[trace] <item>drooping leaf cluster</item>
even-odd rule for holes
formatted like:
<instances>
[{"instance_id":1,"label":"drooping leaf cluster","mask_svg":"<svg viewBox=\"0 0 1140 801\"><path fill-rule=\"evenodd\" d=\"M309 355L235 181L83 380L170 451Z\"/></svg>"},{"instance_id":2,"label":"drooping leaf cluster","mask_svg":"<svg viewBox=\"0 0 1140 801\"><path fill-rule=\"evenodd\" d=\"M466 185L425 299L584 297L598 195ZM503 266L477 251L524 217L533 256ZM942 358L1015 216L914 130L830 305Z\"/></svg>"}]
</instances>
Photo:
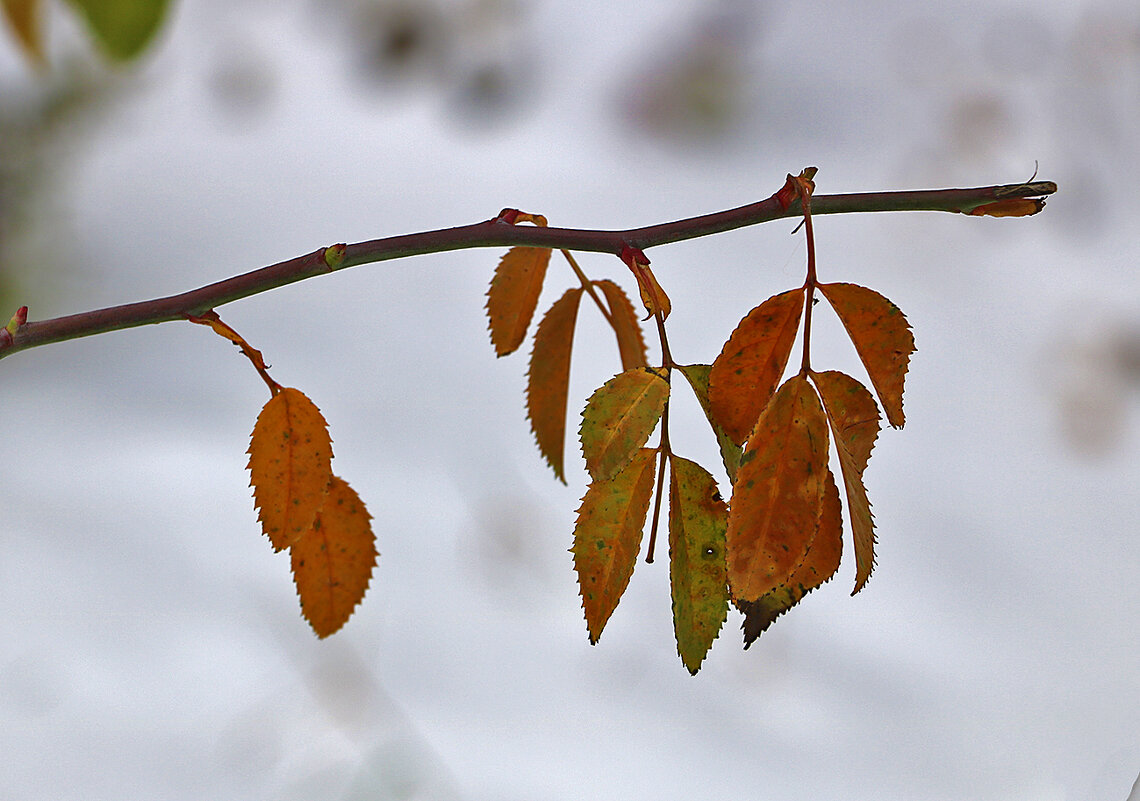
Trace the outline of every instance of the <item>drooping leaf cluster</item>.
<instances>
[{"instance_id":1,"label":"drooping leaf cluster","mask_svg":"<svg viewBox=\"0 0 1140 801\"><path fill-rule=\"evenodd\" d=\"M687 670L696 674L733 605L742 613L746 649L780 616L837 573L842 553L842 501L829 458L834 441L854 545L856 593L865 585L874 567L875 531L863 476L880 428L880 409L870 391L854 378L838 371L815 371L810 365L811 318L817 290L837 314L858 353L889 424L902 428L904 381L915 339L900 309L879 293L852 283L824 283L817 281L810 202L814 169L789 178L777 197L787 206L800 202L808 241L808 271L804 284L763 301L743 318L711 364L676 364L671 357L665 324L672 305L641 250L629 246L620 255L636 280L642 304L657 328L662 363L650 367L639 321L627 296L613 281L589 280L569 253L564 253L578 280L542 316L535 330L527 379L527 415L541 453L559 479L565 481L564 452L570 362L577 315L583 295L589 295L616 334L623 369L590 396L580 418L579 440L590 482L579 509L571 547L590 641L596 643L630 581L648 525L647 561L652 561L661 507L668 501L668 541L674 625L678 652ZM500 357L520 348L537 308L551 254L547 249L512 248L498 264L487 298L492 343ZM672 371L684 374L716 436L732 495L726 504L710 471L672 451L668 437ZM797 337L803 348L799 371L786 375ZM544 217L513 212L511 220L546 225ZM660 430L658 445L648 445L654 430Z\"/></svg>"},{"instance_id":2,"label":"drooping leaf cluster","mask_svg":"<svg viewBox=\"0 0 1140 801\"><path fill-rule=\"evenodd\" d=\"M212 312L189 320L209 327L238 346L267 384L272 395L257 417L248 451L248 465L259 522L275 551L289 550L293 577L303 614L319 637L326 637L343 627L366 592L378 556L368 511L356 492L332 471L332 448L326 420L310 399L298 389L282 387L270 377L260 352Z\"/></svg>"}]
</instances>

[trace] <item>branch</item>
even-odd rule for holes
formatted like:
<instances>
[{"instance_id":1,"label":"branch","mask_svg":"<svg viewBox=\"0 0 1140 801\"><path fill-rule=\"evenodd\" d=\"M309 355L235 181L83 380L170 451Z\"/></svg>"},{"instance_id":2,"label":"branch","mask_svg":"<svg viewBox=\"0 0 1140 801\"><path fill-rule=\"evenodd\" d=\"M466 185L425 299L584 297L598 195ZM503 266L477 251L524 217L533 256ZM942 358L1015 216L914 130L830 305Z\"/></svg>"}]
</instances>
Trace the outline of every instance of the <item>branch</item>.
<instances>
[{"instance_id":1,"label":"branch","mask_svg":"<svg viewBox=\"0 0 1140 801\"><path fill-rule=\"evenodd\" d=\"M803 214L797 197L790 183L767 199L738 208L647 227L616 231L520 226L510 224L506 211L493 219L475 224L330 247L179 294L39 321L12 320L5 329L0 329L0 358L28 348L138 326L199 317L219 306L282 286L349 267L417 255L472 248L526 246L619 254L627 247L645 249ZM1042 181L1019 184L976 188L826 195L812 197L812 215L863 212L904 211L941 211L999 216L1022 216L1039 211L1044 204L1042 197L1056 192L1056 183Z\"/></svg>"}]
</instances>

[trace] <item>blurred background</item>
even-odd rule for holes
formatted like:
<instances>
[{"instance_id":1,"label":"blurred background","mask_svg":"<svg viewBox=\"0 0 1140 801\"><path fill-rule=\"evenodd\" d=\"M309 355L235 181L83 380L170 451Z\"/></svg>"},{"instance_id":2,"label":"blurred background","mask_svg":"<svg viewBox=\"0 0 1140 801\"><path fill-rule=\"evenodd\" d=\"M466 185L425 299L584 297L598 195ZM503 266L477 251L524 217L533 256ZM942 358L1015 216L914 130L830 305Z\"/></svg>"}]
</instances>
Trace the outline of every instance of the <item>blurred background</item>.
<instances>
[{"instance_id":1,"label":"blurred background","mask_svg":"<svg viewBox=\"0 0 1140 801\"><path fill-rule=\"evenodd\" d=\"M33 68L7 30L0 39L0 315L27 303L33 320L179 292L325 246L484 220L507 205L549 217L554 226L626 228L724 209L770 196L790 173L815 164L819 193L1020 183L1035 173L1061 187L1039 217L1000 220L927 213L821 217L816 230L821 278L871 285L906 311L919 343L908 378L906 431L883 432L866 476L879 530L878 570L856 598L849 547L839 574L743 653L734 612L695 679L674 653L666 560L641 565L598 646L588 644L568 548L585 472L572 459L569 488L554 481L534 447L522 407L527 354L495 359L482 306L498 250L457 252L354 268L225 306L220 315L265 354L276 380L306 391L329 419L337 469L374 514L381 556L369 593L343 632L319 642L300 615L287 563L258 532L244 455L266 388L233 347L203 327L170 323L20 352L0 364L0 793L10 799L579 799L748 798L1136 801L1140 756L1140 271L1140 10L1134 2L797 3L693 0L596 5L547 0L180 0L140 60L109 65L67 5L45 5L46 67ZM655 273L673 298L670 339L679 361L708 362L750 307L803 281L804 245L786 221L652 250ZM611 336L585 307L572 378L571 413L620 366ZM697 406L678 392L673 447L713 468L720 463ZM836 323L814 338L813 364L864 375ZM589 275L633 284L616 258L583 254ZM555 261L543 308L573 280Z\"/></svg>"}]
</instances>

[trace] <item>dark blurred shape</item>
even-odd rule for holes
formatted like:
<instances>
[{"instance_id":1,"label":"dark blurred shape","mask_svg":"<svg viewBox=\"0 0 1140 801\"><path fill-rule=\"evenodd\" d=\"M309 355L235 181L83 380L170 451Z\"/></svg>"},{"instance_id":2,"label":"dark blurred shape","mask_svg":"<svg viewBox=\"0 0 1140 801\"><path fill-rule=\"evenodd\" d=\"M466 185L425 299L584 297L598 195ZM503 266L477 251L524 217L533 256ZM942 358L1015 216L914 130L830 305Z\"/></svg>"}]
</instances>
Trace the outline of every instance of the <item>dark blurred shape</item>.
<instances>
[{"instance_id":1,"label":"dark blurred shape","mask_svg":"<svg viewBox=\"0 0 1140 801\"><path fill-rule=\"evenodd\" d=\"M1059 355L1055 364L1061 428L1067 444L1076 452L1084 456L1101 457L1120 450L1130 431L1130 404L1140 393L1140 322L1108 319L1100 323L1098 328L1084 335L1078 334L1056 350Z\"/></svg>"},{"instance_id":2,"label":"dark blurred shape","mask_svg":"<svg viewBox=\"0 0 1140 801\"><path fill-rule=\"evenodd\" d=\"M724 138L736 132L750 111L752 94L749 87L758 84L751 58L757 32L755 4L722 1L717 5L701 4L692 23L673 40L655 41L643 67L622 93L620 100L624 114L630 122L642 131L658 138L693 144Z\"/></svg>"},{"instance_id":3,"label":"dark blurred shape","mask_svg":"<svg viewBox=\"0 0 1140 801\"><path fill-rule=\"evenodd\" d=\"M277 98L280 87L278 70L272 62L265 49L253 42L249 36L244 36L240 42L231 40L215 49L215 56L207 77L207 87L217 110L230 120L251 121L267 113Z\"/></svg>"},{"instance_id":4,"label":"dark blurred shape","mask_svg":"<svg viewBox=\"0 0 1140 801\"><path fill-rule=\"evenodd\" d=\"M386 90L418 90L440 97L458 122L478 126L499 122L526 105L522 101L533 87L536 68L531 32L526 23L526 6L514 0L460 0L449 4L434 0L358 0L349 8L350 36L355 42L355 69L364 86Z\"/></svg>"}]
</instances>

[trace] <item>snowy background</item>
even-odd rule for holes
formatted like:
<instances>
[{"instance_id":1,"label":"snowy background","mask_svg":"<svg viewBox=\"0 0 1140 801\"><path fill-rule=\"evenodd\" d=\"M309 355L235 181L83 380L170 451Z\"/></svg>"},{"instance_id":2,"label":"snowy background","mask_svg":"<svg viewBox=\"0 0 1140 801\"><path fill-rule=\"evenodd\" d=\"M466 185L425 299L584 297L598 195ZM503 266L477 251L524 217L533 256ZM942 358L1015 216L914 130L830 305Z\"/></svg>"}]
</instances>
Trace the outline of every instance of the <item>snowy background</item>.
<instances>
[{"instance_id":1,"label":"snowy background","mask_svg":"<svg viewBox=\"0 0 1140 801\"><path fill-rule=\"evenodd\" d=\"M897 302L914 326L919 347L908 378L906 430L883 432L866 476L880 535L876 575L855 598L849 546L839 575L742 653L735 612L695 679L674 653L666 560L641 565L598 646L588 645L568 548L585 474L574 461L568 488L545 472L522 413L526 353L497 361L485 333L484 291L500 251L457 252L354 268L220 308L221 316L264 352L276 380L306 391L329 419L338 470L373 512L382 557L365 601L342 632L321 643L300 616L288 566L257 531L243 452L266 389L233 347L200 326L167 324L21 352L0 366L0 797L14 799L682 799L1126 801L1140 772L1140 200L1140 11L1133 2L777 3L682 1L593 5L552 0L180 2L145 59L122 72L101 68L63 4L50 15L54 71L34 76L7 37L0 46L0 314L28 303L33 320L182 291L327 245L485 220L507 205L547 215L555 226L625 228L729 208L771 195L789 173L816 164L818 193L1019 183L1034 173L1061 186L1041 216L1013 221L925 213L820 218L816 224L821 278L868 284ZM674 300L670 339L678 360L708 362L751 306L802 281L804 246L787 221L652 250L655 272ZM571 412L618 367L611 337L585 306L574 363ZM678 453L719 465L699 411L678 401L674 439ZM862 373L836 325L820 332L812 363ZM585 271L632 285L616 258L583 254ZM572 276L555 262L544 307Z\"/></svg>"}]
</instances>

